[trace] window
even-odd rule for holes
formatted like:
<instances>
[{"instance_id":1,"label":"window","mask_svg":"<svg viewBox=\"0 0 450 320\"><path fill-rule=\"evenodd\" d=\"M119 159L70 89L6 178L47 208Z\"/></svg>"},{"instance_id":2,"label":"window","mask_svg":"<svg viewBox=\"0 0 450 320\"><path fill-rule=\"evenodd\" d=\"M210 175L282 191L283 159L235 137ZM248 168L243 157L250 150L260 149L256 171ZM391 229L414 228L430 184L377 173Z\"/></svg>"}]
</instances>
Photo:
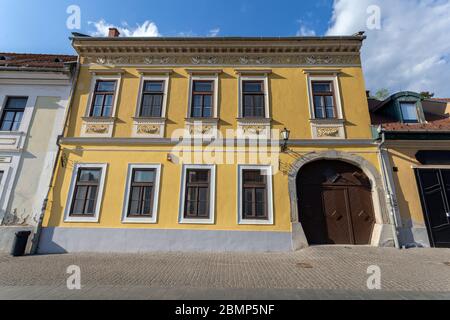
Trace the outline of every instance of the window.
<instances>
[{"instance_id":1,"label":"window","mask_svg":"<svg viewBox=\"0 0 450 320\"><path fill-rule=\"evenodd\" d=\"M183 170L180 197L179 223L204 224L213 224L215 219L214 215L215 211L215 165L183 165Z\"/></svg>"},{"instance_id":2,"label":"window","mask_svg":"<svg viewBox=\"0 0 450 320\"><path fill-rule=\"evenodd\" d=\"M273 224L273 210L272 187L272 170L271 166L243 165L238 166L238 224L257 225L269 225Z\"/></svg>"},{"instance_id":3,"label":"window","mask_svg":"<svg viewBox=\"0 0 450 320\"><path fill-rule=\"evenodd\" d=\"M132 174L129 196L128 217L144 217L146 216L151 217L153 214L153 208L152 208L154 193L154 188L156 173L156 169L133 169Z\"/></svg>"},{"instance_id":4,"label":"window","mask_svg":"<svg viewBox=\"0 0 450 320\"><path fill-rule=\"evenodd\" d=\"M243 170L243 204L242 202L243 208L242 209L244 219L267 219L267 191L266 178L261 170Z\"/></svg>"},{"instance_id":5,"label":"window","mask_svg":"<svg viewBox=\"0 0 450 320\"><path fill-rule=\"evenodd\" d=\"M189 169L186 173L187 179L186 177L185 199L184 218L209 218L209 210L210 176L210 170Z\"/></svg>"},{"instance_id":6,"label":"window","mask_svg":"<svg viewBox=\"0 0 450 320\"><path fill-rule=\"evenodd\" d=\"M91 117L112 117L112 112L117 81L98 80L96 83L92 102L92 106L90 114Z\"/></svg>"},{"instance_id":7,"label":"window","mask_svg":"<svg viewBox=\"0 0 450 320\"><path fill-rule=\"evenodd\" d=\"M20 127L21 122L24 113L28 98L24 97L9 97L6 102L6 104L2 115L0 131L18 131Z\"/></svg>"},{"instance_id":8,"label":"window","mask_svg":"<svg viewBox=\"0 0 450 320\"><path fill-rule=\"evenodd\" d=\"M332 81L321 82L317 81L312 81L312 89L315 119L333 119L337 118L336 112L336 108L334 90Z\"/></svg>"},{"instance_id":9,"label":"window","mask_svg":"<svg viewBox=\"0 0 450 320\"><path fill-rule=\"evenodd\" d=\"M264 81L242 81L243 97L243 117L252 117L265 118L265 104Z\"/></svg>"},{"instance_id":10,"label":"window","mask_svg":"<svg viewBox=\"0 0 450 320\"><path fill-rule=\"evenodd\" d=\"M76 163L74 167L69 191L65 208L64 219L65 222L98 222L104 186L107 164L100 164L96 163L92 164Z\"/></svg>"},{"instance_id":11,"label":"window","mask_svg":"<svg viewBox=\"0 0 450 320\"><path fill-rule=\"evenodd\" d=\"M400 102L400 105L402 117L403 122L408 123L417 123L419 122L417 110L416 103L412 102Z\"/></svg>"},{"instance_id":12,"label":"window","mask_svg":"<svg viewBox=\"0 0 450 320\"><path fill-rule=\"evenodd\" d=\"M122 223L156 223L157 219L159 194L159 189L161 166L160 164L129 164L128 169L127 183L125 187L125 195L123 207L122 218Z\"/></svg>"},{"instance_id":13,"label":"window","mask_svg":"<svg viewBox=\"0 0 450 320\"><path fill-rule=\"evenodd\" d=\"M98 195L100 179L102 174L102 169L98 168L80 168L78 171L73 196L70 212L70 216L94 216L95 214Z\"/></svg>"},{"instance_id":14,"label":"window","mask_svg":"<svg viewBox=\"0 0 450 320\"><path fill-rule=\"evenodd\" d=\"M139 116L142 117L162 117L162 113L164 96L164 81L144 81L141 105L141 108Z\"/></svg>"},{"instance_id":15,"label":"window","mask_svg":"<svg viewBox=\"0 0 450 320\"><path fill-rule=\"evenodd\" d=\"M192 90L192 96L191 117L198 118L209 118L213 117L213 110L214 88L214 81L206 81L194 80Z\"/></svg>"}]
</instances>

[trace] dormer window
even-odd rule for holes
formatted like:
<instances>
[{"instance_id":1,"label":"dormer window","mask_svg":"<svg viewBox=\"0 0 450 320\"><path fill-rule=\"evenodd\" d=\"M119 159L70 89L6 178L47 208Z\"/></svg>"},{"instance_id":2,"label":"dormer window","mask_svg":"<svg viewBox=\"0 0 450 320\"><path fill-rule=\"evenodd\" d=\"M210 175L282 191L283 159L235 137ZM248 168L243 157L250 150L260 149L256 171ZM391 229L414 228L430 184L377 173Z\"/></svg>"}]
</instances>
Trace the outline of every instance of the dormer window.
<instances>
[{"instance_id":1,"label":"dormer window","mask_svg":"<svg viewBox=\"0 0 450 320\"><path fill-rule=\"evenodd\" d=\"M419 121L418 113L416 103L412 102L400 102L400 106L402 118L403 123L418 123Z\"/></svg>"}]
</instances>

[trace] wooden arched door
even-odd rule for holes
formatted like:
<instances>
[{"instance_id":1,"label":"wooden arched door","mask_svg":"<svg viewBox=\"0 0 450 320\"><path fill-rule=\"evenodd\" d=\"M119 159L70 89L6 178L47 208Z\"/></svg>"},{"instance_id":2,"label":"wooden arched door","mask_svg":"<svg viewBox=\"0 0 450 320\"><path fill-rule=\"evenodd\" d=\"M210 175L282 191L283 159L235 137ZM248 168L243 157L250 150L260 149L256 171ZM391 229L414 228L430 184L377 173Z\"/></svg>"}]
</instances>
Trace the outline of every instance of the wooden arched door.
<instances>
[{"instance_id":1,"label":"wooden arched door","mask_svg":"<svg viewBox=\"0 0 450 320\"><path fill-rule=\"evenodd\" d=\"M375 221L371 191L371 183L367 176L357 167L345 162L324 160L310 163L304 166L297 177L297 185L299 213L299 218L310 245L335 244L342 244L365 245L370 244Z\"/></svg>"}]
</instances>

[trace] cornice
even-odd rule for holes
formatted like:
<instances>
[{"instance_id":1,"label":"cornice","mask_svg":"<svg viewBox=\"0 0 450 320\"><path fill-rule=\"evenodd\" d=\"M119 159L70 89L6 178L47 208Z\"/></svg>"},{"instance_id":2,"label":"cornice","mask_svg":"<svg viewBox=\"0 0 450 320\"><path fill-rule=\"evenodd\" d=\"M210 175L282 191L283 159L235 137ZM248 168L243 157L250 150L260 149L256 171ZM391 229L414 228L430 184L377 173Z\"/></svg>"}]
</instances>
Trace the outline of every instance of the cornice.
<instances>
[{"instance_id":1,"label":"cornice","mask_svg":"<svg viewBox=\"0 0 450 320\"><path fill-rule=\"evenodd\" d=\"M181 41L165 40L149 40L133 41L129 39L99 40L91 39L87 40L75 39L73 45L75 49L83 59L83 64L111 65L162 66L173 66L177 65L188 66L278 66L282 65L293 66L329 66L360 65L360 51L362 43L360 39L346 39L334 38L330 39L325 37L317 39L275 40L262 39L258 41L232 41L220 40L202 41L185 39Z\"/></svg>"}]
</instances>

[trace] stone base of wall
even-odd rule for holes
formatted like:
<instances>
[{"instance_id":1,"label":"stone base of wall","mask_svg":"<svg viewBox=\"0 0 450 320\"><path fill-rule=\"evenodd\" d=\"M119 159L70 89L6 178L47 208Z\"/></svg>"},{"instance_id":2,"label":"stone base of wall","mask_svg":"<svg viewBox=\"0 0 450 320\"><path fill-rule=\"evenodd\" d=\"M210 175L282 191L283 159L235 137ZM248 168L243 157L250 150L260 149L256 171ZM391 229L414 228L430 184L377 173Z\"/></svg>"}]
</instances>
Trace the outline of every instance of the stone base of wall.
<instances>
[{"instance_id":1,"label":"stone base of wall","mask_svg":"<svg viewBox=\"0 0 450 320\"><path fill-rule=\"evenodd\" d=\"M29 226L0 226L0 253L5 254L5 253L9 254L11 251L16 232L25 231L29 231L33 232L33 227ZM32 235L30 235L28 242L27 250L26 253L30 253L29 252L31 245Z\"/></svg>"},{"instance_id":2,"label":"stone base of wall","mask_svg":"<svg viewBox=\"0 0 450 320\"><path fill-rule=\"evenodd\" d=\"M410 227L406 228L400 228L399 233L399 238L401 245L407 247L415 247L413 246L423 247L427 248L430 247L430 242L428 232L425 227Z\"/></svg>"},{"instance_id":3,"label":"stone base of wall","mask_svg":"<svg viewBox=\"0 0 450 320\"><path fill-rule=\"evenodd\" d=\"M257 232L235 231L212 231L178 230L142 229L117 229L95 228L57 228L43 228L40 239L38 253L44 254L63 253L87 252L122 253L153 252L157 251L228 252L283 252L292 251L291 232Z\"/></svg>"}]
</instances>

